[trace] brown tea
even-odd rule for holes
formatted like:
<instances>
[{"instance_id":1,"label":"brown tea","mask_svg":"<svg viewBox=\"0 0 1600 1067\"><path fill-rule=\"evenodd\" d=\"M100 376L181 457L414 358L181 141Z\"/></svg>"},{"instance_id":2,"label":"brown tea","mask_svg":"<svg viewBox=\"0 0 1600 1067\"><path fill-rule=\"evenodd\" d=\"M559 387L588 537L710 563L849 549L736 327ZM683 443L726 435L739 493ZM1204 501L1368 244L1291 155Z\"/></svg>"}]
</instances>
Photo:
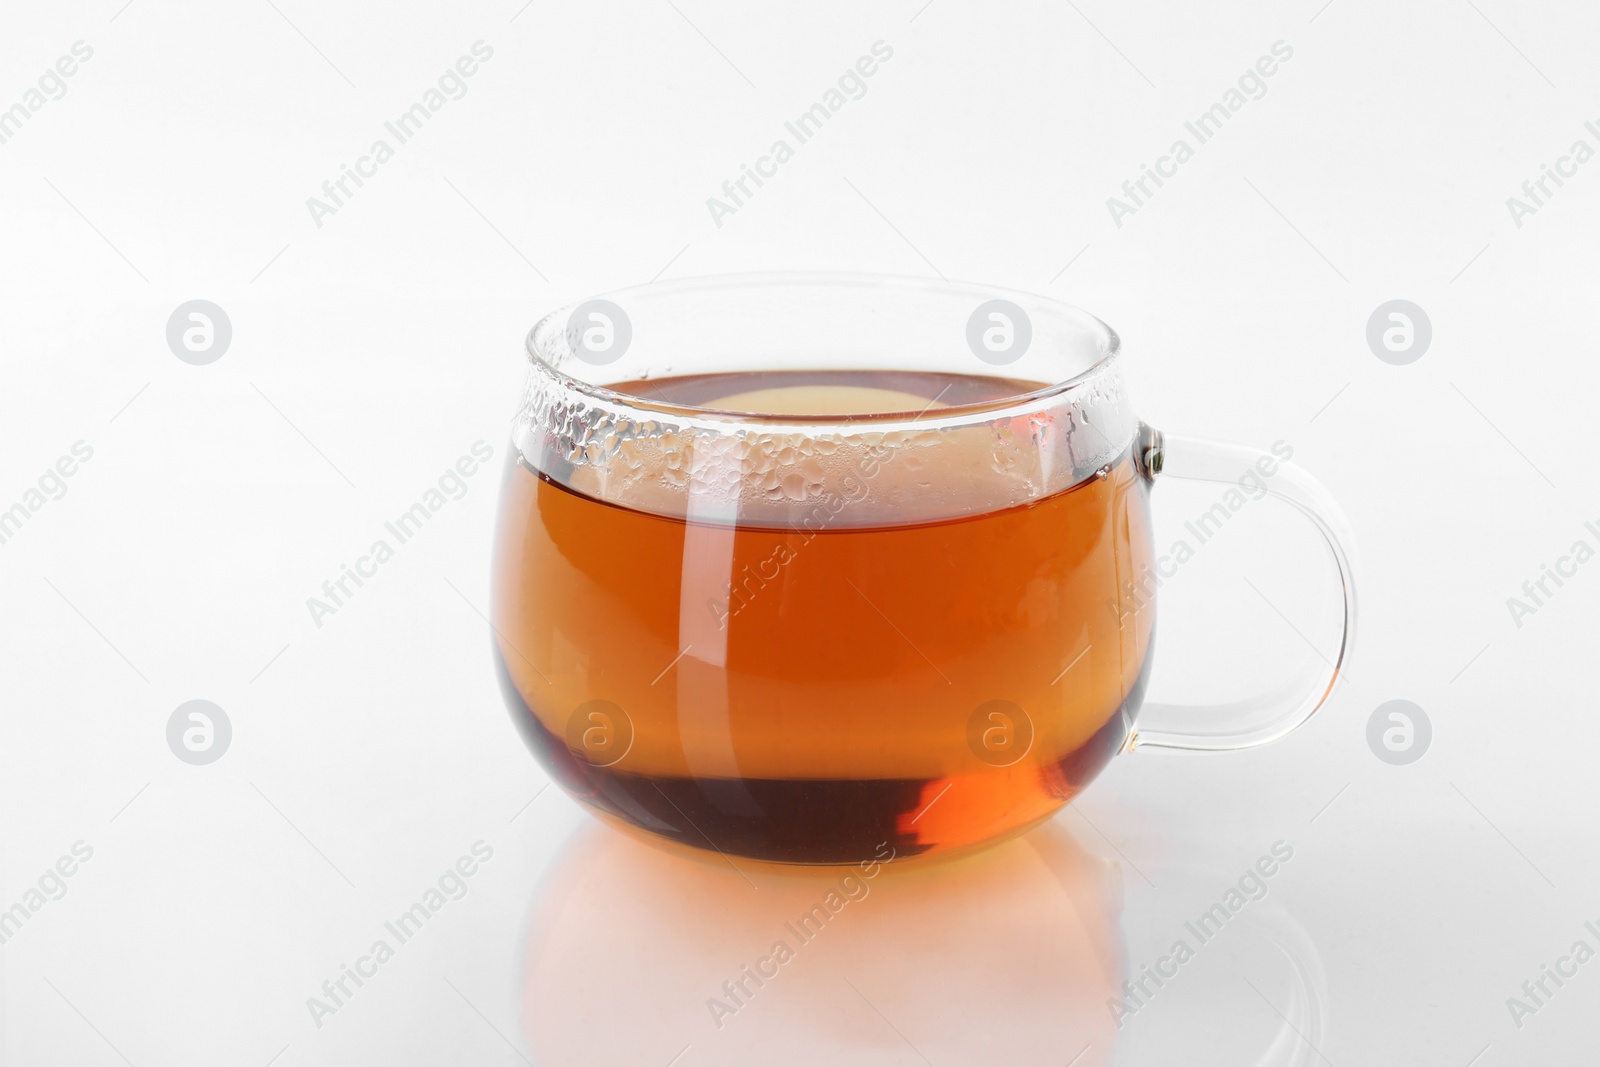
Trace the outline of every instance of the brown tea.
<instances>
[{"instance_id":1,"label":"brown tea","mask_svg":"<svg viewBox=\"0 0 1600 1067\"><path fill-rule=\"evenodd\" d=\"M857 412L859 429L1032 391L1036 383L935 373L787 372L696 376L611 386L645 399L795 417L800 429L743 455L738 440L722 448L715 467L689 465L644 433L570 457L514 459L507 471L496 547L493 614L499 670L515 717L536 754L563 786L602 813L689 845L768 860L812 863L859 862L887 841L901 856L970 846L1033 825L1078 793L1125 743L1142 695L1152 636L1151 606L1130 586L1151 559L1146 480L1131 449L1071 485L1009 504L984 487L1006 482L1007 461L985 426L936 437L885 436L841 481L828 465L835 453L804 435L804 417Z\"/></svg>"}]
</instances>

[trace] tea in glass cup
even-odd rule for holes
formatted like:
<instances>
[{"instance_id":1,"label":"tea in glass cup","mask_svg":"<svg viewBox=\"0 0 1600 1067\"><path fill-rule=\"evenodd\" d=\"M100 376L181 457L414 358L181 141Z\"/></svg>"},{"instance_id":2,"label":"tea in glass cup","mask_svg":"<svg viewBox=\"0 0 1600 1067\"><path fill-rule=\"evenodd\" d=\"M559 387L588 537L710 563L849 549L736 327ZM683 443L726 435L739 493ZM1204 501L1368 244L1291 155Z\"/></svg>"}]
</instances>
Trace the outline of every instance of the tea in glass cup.
<instances>
[{"instance_id":1,"label":"tea in glass cup","mask_svg":"<svg viewBox=\"0 0 1600 1067\"><path fill-rule=\"evenodd\" d=\"M1150 488L1170 448L1130 413L1113 333L1089 315L1043 299L920 280L780 276L670 283L588 302L545 319L529 338L533 367L505 478L494 560L495 657L510 708L528 743L564 788L606 819L689 846L784 863L856 863L887 842L902 856L959 850L1021 832L1053 814L1134 740L1152 652ZM1217 715L1198 736L1155 730L1149 741L1174 747L1235 747L1286 730L1316 707L1303 701L1288 713L1241 707L1237 722Z\"/></svg>"}]
</instances>

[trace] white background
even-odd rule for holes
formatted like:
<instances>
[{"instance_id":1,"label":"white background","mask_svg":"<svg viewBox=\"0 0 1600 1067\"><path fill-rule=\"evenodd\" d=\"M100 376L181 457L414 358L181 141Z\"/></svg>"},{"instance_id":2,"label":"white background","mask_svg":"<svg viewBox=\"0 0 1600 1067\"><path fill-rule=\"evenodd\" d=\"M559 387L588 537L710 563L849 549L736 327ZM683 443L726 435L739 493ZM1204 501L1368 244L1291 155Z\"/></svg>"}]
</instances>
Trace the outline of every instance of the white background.
<instances>
[{"instance_id":1,"label":"white background","mask_svg":"<svg viewBox=\"0 0 1600 1067\"><path fill-rule=\"evenodd\" d=\"M1082 950L1050 933L1068 913L1139 966L1279 839L1296 849L1267 898L1314 995L1296 1009L1266 963L1217 952L1138 1016L1150 1042L1201 1062L1255 1062L1217 1037L1261 1034L1262 1063L1568 1064L1591 1048L1600 963L1590 963L1519 1029L1505 1003L1600 920L1592 670L1600 566L1584 569L1519 629L1505 603L1600 518L1591 442L1600 161L1588 164L1519 229L1505 202L1600 120L1600 11L1579 3L1449 0L1264 3L734 4L716 0L350 5L97 0L87 5L10 5L0 22L0 108L11 106L79 39L94 55L0 152L0 509L12 505L79 439L95 454L0 552L0 909L12 905L77 840L95 855L0 951L0 1063L20 1064L720 1063L758 1048L768 1062L981 1063L1005 1035L1011 1063L1101 1062L1114 1051L1102 993L1049 969ZM1265 446L1282 438L1345 506L1360 552L1363 630L1351 674L1313 723L1270 749L1201 758L1142 753L1119 760L1045 835L1121 887L1104 917L995 873L902 904L919 922L861 927L854 993L806 961L720 1032L703 1001L764 946L724 936L742 907L583 838L586 816L546 781L507 723L486 656L487 548L526 328L544 311L591 293L662 277L794 267L944 275L1045 293L1088 307L1120 330L1138 410L1153 425ZM1244 526L1228 531L1241 572L1175 582L1157 686L1181 694L1186 626L1238 637L1229 672L1286 634L1238 577L1283 563ZM319 1029L305 1002L477 840L496 851L459 900ZM496 461L320 630L304 603L481 438ZM895 56L760 193L718 228L704 204L880 39ZM1294 57L1139 213L1115 226L1105 203L1281 39ZM481 39L494 58L337 213L314 225L305 203ZM1364 340L1368 314L1392 298L1415 300L1432 318L1433 346L1409 367L1380 363ZM226 708L235 738L221 762L190 768L166 748L167 716L194 697ZM1395 697L1425 708L1435 739L1421 762L1393 768L1367 749L1367 716ZM199 297L228 311L234 340L214 365L180 363L164 341L168 314ZM567 908L598 925L549 953L559 979L525 938Z\"/></svg>"}]
</instances>

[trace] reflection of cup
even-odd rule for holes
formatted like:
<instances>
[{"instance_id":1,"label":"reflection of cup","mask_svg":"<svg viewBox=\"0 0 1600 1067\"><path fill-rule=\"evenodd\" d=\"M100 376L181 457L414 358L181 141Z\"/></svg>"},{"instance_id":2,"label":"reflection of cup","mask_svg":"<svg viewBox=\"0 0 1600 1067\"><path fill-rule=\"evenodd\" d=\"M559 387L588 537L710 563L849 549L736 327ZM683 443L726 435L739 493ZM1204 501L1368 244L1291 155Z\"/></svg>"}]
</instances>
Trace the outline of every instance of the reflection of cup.
<instances>
[{"instance_id":1,"label":"reflection of cup","mask_svg":"<svg viewBox=\"0 0 1600 1067\"><path fill-rule=\"evenodd\" d=\"M626 1063L739 1064L1049 1064L1082 1067L1305 1067L1320 1060L1328 1014L1326 985L1315 943L1269 893L1240 906L1234 915L1192 928L1188 921L1227 895L1238 872L1163 870L1161 892L1084 850L1059 823L1048 823L981 854L940 863L904 865L885 848L853 865L824 869L730 861L690 850L669 850L589 826L564 851L532 904L521 1006L525 1037L536 1062L584 1066ZM1159 961L1178 938L1193 946L1193 957L1171 969Z\"/></svg>"},{"instance_id":2,"label":"reflection of cup","mask_svg":"<svg viewBox=\"0 0 1600 1067\"><path fill-rule=\"evenodd\" d=\"M496 658L512 716L559 783L596 812L692 846L776 862L848 864L886 840L904 857L989 843L1047 818L1128 746L1234 749L1272 741L1311 714L1332 690L1353 632L1354 600L1336 507L1281 447L1268 452L1160 434L1138 421L1123 381L1119 337L1095 317L1045 298L928 280L819 275L703 279L646 286L551 314L528 337L531 371L504 486L494 565ZM1201 543L1247 501L1270 493L1288 499L1326 537L1342 596L1336 618L1342 642L1328 669L1312 666L1289 701L1254 698L1208 711L1141 704L1151 661L1155 589L1176 563L1153 550L1149 496L1157 475L1218 483L1218 502L1195 523Z\"/></svg>"},{"instance_id":3,"label":"reflection of cup","mask_svg":"<svg viewBox=\"0 0 1600 1067\"><path fill-rule=\"evenodd\" d=\"M1084 851L1058 824L1048 824L977 856L904 867L890 849L875 850L855 865L810 869L677 855L598 828L582 830L538 895L530 922L522 1016L535 1062L573 1064L668 1063L688 1046L682 1064L923 1064L1061 1064L1086 1049L1074 1067L1105 1064L1117 1033L1106 1005L1122 981L1116 921L1118 871Z\"/></svg>"},{"instance_id":4,"label":"reflection of cup","mask_svg":"<svg viewBox=\"0 0 1600 1067\"><path fill-rule=\"evenodd\" d=\"M1247 870L1244 878L1216 869L1167 869L1160 873L1160 891L1143 881L1129 882L1123 904L1124 983L1107 1009L1117 1020L1115 1067L1178 1064L1193 1067L1303 1067L1324 1062L1328 1006L1325 978L1316 944L1292 914L1280 906L1270 882Z\"/></svg>"}]
</instances>

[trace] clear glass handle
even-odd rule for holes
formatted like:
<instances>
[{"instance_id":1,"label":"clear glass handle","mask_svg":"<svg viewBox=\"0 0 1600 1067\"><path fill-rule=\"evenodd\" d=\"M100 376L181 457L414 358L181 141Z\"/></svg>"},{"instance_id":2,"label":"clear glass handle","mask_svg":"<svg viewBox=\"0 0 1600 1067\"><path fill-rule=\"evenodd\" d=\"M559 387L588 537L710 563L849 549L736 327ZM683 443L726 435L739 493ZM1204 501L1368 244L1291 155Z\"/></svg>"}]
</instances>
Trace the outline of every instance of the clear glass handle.
<instances>
[{"instance_id":1,"label":"clear glass handle","mask_svg":"<svg viewBox=\"0 0 1600 1067\"><path fill-rule=\"evenodd\" d=\"M1253 470L1269 494L1294 506L1319 531L1335 564L1342 595L1342 635L1338 651L1330 663L1318 663L1273 691L1229 703L1205 706L1147 702L1139 713L1133 747L1212 751L1252 748L1280 738L1308 719L1327 700L1347 663L1353 647L1356 621L1356 596L1349 551L1349 535L1343 513L1324 487L1313 477L1289 461L1256 448L1152 431L1145 427L1142 462L1150 477L1163 476L1236 485Z\"/></svg>"}]
</instances>

